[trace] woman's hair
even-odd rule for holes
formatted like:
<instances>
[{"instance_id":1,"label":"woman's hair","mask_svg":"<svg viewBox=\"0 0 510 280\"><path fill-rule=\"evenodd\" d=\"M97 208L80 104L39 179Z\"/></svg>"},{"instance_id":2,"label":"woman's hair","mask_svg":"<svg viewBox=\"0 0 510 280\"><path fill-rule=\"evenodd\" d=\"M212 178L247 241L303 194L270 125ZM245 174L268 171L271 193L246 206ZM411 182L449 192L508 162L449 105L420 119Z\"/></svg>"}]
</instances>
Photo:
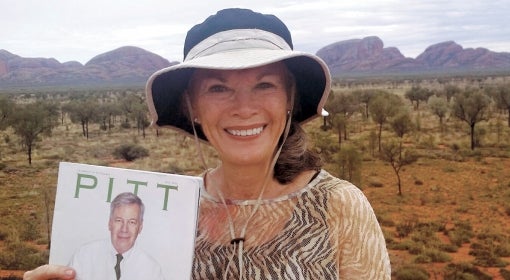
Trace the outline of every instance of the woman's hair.
<instances>
[{"instance_id":1,"label":"woman's hair","mask_svg":"<svg viewBox=\"0 0 510 280\"><path fill-rule=\"evenodd\" d=\"M291 120L290 128L274 168L274 176L280 184L286 184L292 182L301 172L309 170L320 170L322 166L322 161L319 155L311 150L308 149L308 142L306 136L306 134L299 123ZM300 111L299 104L299 93L296 92L296 83L295 78L291 71L287 69L286 74L286 86L289 97L289 99L293 101L293 114ZM280 139L280 146L283 139Z\"/></svg>"},{"instance_id":2,"label":"woman's hair","mask_svg":"<svg viewBox=\"0 0 510 280\"><path fill-rule=\"evenodd\" d=\"M274 168L274 176L280 184L286 184L292 182L302 171L313 170L319 171L322 166L322 161L319 155L311 150L308 150L306 134L301 127L299 123L295 122L292 122L287 138L284 143L278 159Z\"/></svg>"}]
</instances>

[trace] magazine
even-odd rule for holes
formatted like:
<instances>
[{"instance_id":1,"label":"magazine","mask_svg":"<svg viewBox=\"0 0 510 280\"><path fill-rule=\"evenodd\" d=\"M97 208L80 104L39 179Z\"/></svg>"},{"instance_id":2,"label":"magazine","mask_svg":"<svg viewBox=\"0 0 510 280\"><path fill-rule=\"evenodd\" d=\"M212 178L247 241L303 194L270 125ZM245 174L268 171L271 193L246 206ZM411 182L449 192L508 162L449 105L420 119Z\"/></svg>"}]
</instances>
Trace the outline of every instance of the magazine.
<instances>
[{"instance_id":1,"label":"magazine","mask_svg":"<svg viewBox=\"0 0 510 280\"><path fill-rule=\"evenodd\" d=\"M145 206L145 212L143 216L143 227L135 240L136 248L140 248L159 263L164 279L189 279L191 274L198 213L199 194L202 183L202 177L197 177L83 164L63 162L59 165L58 180L52 229L50 256L49 264L70 265L75 255L86 244L113 239L110 228L110 203L118 195L125 192L132 193L139 197ZM111 241L100 247L102 251L105 246L109 248ZM78 276L86 274L77 270ZM100 261L102 257L96 257L94 261ZM128 274L122 279L129 279Z\"/></svg>"}]
</instances>

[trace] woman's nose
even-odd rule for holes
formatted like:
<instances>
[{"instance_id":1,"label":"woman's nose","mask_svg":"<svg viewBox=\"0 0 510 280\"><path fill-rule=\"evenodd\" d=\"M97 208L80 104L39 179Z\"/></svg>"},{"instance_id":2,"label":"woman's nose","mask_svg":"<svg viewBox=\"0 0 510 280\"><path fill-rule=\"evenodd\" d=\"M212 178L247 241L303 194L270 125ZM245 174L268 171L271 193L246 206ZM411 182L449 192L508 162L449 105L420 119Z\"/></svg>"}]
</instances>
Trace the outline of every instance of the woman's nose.
<instances>
[{"instance_id":1,"label":"woman's nose","mask_svg":"<svg viewBox=\"0 0 510 280\"><path fill-rule=\"evenodd\" d=\"M253 115L257 110L257 106L256 101L254 97L254 94L249 90L244 89L242 90L237 90L234 95L233 110L234 113L239 115L243 117L245 117Z\"/></svg>"}]
</instances>

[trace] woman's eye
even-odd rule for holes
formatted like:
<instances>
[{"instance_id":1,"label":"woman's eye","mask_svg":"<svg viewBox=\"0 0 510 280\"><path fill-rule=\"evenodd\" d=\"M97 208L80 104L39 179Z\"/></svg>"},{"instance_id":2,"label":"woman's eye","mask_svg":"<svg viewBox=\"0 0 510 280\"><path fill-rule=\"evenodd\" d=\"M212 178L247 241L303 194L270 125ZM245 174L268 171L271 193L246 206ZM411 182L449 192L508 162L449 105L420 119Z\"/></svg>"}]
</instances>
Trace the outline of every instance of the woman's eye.
<instances>
[{"instance_id":1,"label":"woman's eye","mask_svg":"<svg viewBox=\"0 0 510 280\"><path fill-rule=\"evenodd\" d=\"M219 85L214 85L210 87L209 86L208 92L217 93L219 93L227 91L227 88L225 86Z\"/></svg>"},{"instance_id":2,"label":"woman's eye","mask_svg":"<svg viewBox=\"0 0 510 280\"><path fill-rule=\"evenodd\" d=\"M272 83L264 82L263 83L259 83L257 86L257 88L262 89L267 89L274 88L274 85Z\"/></svg>"}]
</instances>

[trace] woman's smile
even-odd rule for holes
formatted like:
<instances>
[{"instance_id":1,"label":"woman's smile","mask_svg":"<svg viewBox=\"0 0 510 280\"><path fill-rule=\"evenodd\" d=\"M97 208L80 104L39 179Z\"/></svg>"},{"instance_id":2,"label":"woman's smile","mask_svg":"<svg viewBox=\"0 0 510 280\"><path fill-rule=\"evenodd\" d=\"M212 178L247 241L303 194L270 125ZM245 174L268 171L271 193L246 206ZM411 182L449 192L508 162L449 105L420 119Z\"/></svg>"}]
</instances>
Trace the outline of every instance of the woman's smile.
<instances>
[{"instance_id":1,"label":"woman's smile","mask_svg":"<svg viewBox=\"0 0 510 280\"><path fill-rule=\"evenodd\" d=\"M247 129L225 129L228 133L234 136L243 136L241 137L250 136L254 136L259 135L263 132L264 128L264 126L261 126L259 127Z\"/></svg>"}]
</instances>

